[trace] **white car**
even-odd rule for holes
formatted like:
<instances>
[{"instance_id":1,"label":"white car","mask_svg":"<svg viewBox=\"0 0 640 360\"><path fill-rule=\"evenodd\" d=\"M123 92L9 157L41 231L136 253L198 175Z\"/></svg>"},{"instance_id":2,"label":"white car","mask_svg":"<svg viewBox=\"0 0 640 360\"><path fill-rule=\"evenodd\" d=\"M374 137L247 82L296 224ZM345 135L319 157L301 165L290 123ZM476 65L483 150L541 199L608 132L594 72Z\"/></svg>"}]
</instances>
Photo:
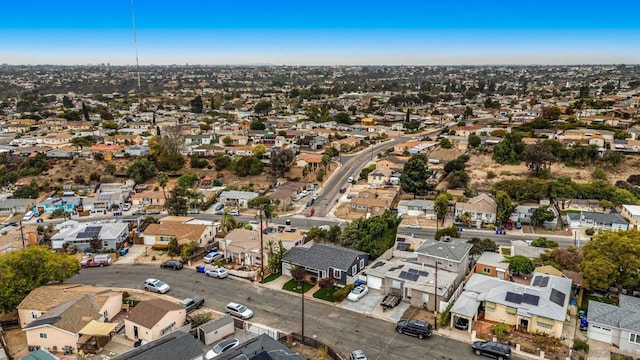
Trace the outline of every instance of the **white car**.
<instances>
[{"instance_id":1,"label":"white car","mask_svg":"<svg viewBox=\"0 0 640 360\"><path fill-rule=\"evenodd\" d=\"M226 313L243 319L248 319L252 317L253 315L253 311L248 308L244 305L237 303L231 302L226 305Z\"/></svg>"},{"instance_id":2,"label":"white car","mask_svg":"<svg viewBox=\"0 0 640 360\"><path fill-rule=\"evenodd\" d=\"M222 279L227 277L228 276L228 272L226 269L222 268L213 268L211 269L207 269L205 272L205 276L213 277Z\"/></svg>"},{"instance_id":3,"label":"white car","mask_svg":"<svg viewBox=\"0 0 640 360\"><path fill-rule=\"evenodd\" d=\"M144 290L147 291L163 294L167 293L170 289L170 286L162 281L156 279L150 278L144 281Z\"/></svg>"},{"instance_id":4,"label":"white car","mask_svg":"<svg viewBox=\"0 0 640 360\"><path fill-rule=\"evenodd\" d=\"M203 262L209 264L214 262L220 260L224 259L224 254L216 252L211 252L207 254L206 254L203 259Z\"/></svg>"},{"instance_id":5,"label":"white car","mask_svg":"<svg viewBox=\"0 0 640 360\"><path fill-rule=\"evenodd\" d=\"M351 301L357 301L363 297L368 293L368 287L365 285L360 285L355 287L354 288L349 294L348 293L347 299Z\"/></svg>"},{"instance_id":6,"label":"white car","mask_svg":"<svg viewBox=\"0 0 640 360\"><path fill-rule=\"evenodd\" d=\"M230 338L221 341L215 345L214 345L212 349L208 351L205 355L205 360L211 360L228 351L239 345L240 341L235 338Z\"/></svg>"},{"instance_id":7,"label":"white car","mask_svg":"<svg viewBox=\"0 0 640 360\"><path fill-rule=\"evenodd\" d=\"M319 196L319 193L315 193L312 197L313 200L317 200Z\"/></svg>"},{"instance_id":8,"label":"white car","mask_svg":"<svg viewBox=\"0 0 640 360\"><path fill-rule=\"evenodd\" d=\"M410 224L406 225L407 228L420 229L420 225L418 224Z\"/></svg>"},{"instance_id":9,"label":"white car","mask_svg":"<svg viewBox=\"0 0 640 360\"><path fill-rule=\"evenodd\" d=\"M238 216L240 215L238 210L232 210L228 212L228 214L234 216Z\"/></svg>"},{"instance_id":10,"label":"white car","mask_svg":"<svg viewBox=\"0 0 640 360\"><path fill-rule=\"evenodd\" d=\"M354 178L350 176L347 181L348 183L352 183L354 179Z\"/></svg>"}]
</instances>

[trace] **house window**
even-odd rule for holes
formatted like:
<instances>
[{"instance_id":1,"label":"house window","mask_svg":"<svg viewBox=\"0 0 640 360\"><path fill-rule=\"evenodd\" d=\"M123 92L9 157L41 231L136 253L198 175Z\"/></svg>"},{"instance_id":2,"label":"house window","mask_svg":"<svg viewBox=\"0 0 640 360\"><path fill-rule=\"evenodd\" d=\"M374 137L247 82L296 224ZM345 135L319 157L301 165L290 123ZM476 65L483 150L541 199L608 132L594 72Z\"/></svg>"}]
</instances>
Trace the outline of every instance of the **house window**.
<instances>
[{"instance_id":1,"label":"house window","mask_svg":"<svg viewBox=\"0 0 640 360\"><path fill-rule=\"evenodd\" d=\"M554 322L552 319L542 318L543 317L538 317L536 321L537 322L537 326L540 327L549 329L553 328Z\"/></svg>"},{"instance_id":2,"label":"house window","mask_svg":"<svg viewBox=\"0 0 640 360\"><path fill-rule=\"evenodd\" d=\"M632 333L630 333L629 341L635 343L640 344L640 334Z\"/></svg>"},{"instance_id":3,"label":"house window","mask_svg":"<svg viewBox=\"0 0 640 360\"><path fill-rule=\"evenodd\" d=\"M443 264L443 260L441 259L437 259L437 263L438 265L442 265Z\"/></svg>"},{"instance_id":4,"label":"house window","mask_svg":"<svg viewBox=\"0 0 640 360\"><path fill-rule=\"evenodd\" d=\"M174 327L175 323L176 322L172 322L172 323L168 325L161 329L161 332L163 335L168 332Z\"/></svg>"},{"instance_id":5,"label":"house window","mask_svg":"<svg viewBox=\"0 0 640 360\"><path fill-rule=\"evenodd\" d=\"M490 311L491 312L495 311L496 307L496 303L487 301L485 304L485 307L486 311Z\"/></svg>"},{"instance_id":6,"label":"house window","mask_svg":"<svg viewBox=\"0 0 640 360\"><path fill-rule=\"evenodd\" d=\"M486 274L490 274L491 273L491 269L486 267L483 267L483 268L482 272Z\"/></svg>"},{"instance_id":7,"label":"house window","mask_svg":"<svg viewBox=\"0 0 640 360\"><path fill-rule=\"evenodd\" d=\"M109 246L109 242L107 241L103 241L103 246L104 248L108 248Z\"/></svg>"},{"instance_id":8,"label":"house window","mask_svg":"<svg viewBox=\"0 0 640 360\"><path fill-rule=\"evenodd\" d=\"M506 311L508 314L515 315L517 312L517 308L513 307L511 307L507 306Z\"/></svg>"},{"instance_id":9,"label":"house window","mask_svg":"<svg viewBox=\"0 0 640 360\"><path fill-rule=\"evenodd\" d=\"M364 267L364 259L360 259L360 269L363 269Z\"/></svg>"},{"instance_id":10,"label":"house window","mask_svg":"<svg viewBox=\"0 0 640 360\"><path fill-rule=\"evenodd\" d=\"M340 270L336 269L333 269L333 276L335 279L339 279L341 278L341 274Z\"/></svg>"},{"instance_id":11,"label":"house window","mask_svg":"<svg viewBox=\"0 0 640 360\"><path fill-rule=\"evenodd\" d=\"M352 275L354 275L358 272L358 268L357 265L353 265L352 268Z\"/></svg>"},{"instance_id":12,"label":"house window","mask_svg":"<svg viewBox=\"0 0 640 360\"><path fill-rule=\"evenodd\" d=\"M39 333L39 337L42 339L47 339L47 334L45 333Z\"/></svg>"},{"instance_id":13,"label":"house window","mask_svg":"<svg viewBox=\"0 0 640 360\"><path fill-rule=\"evenodd\" d=\"M38 317L38 312L34 311L31 313L31 315L33 319L37 319Z\"/></svg>"}]
</instances>

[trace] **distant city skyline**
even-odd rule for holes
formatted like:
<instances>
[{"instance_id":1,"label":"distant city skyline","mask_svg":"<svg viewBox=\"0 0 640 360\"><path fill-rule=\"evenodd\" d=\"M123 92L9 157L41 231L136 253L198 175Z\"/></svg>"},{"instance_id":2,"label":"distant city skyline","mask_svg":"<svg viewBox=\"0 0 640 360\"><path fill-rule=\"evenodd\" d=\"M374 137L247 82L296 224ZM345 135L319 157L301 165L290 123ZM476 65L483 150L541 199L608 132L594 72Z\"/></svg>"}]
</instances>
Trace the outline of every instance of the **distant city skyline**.
<instances>
[{"instance_id":1,"label":"distant city skyline","mask_svg":"<svg viewBox=\"0 0 640 360\"><path fill-rule=\"evenodd\" d=\"M429 4L429 0L389 2L325 0L321 2L281 1L208 1L204 0L166 1L137 0L134 5L139 65L236 65L259 64L288 65L511 65L640 64L640 2L626 0L613 3L541 0L528 5L523 2L463 1ZM3 15L0 24L0 63L21 64L85 65L90 64L134 65L136 61L130 0L102 1L70 0L65 2L37 1L14 1L3 5Z\"/></svg>"}]
</instances>

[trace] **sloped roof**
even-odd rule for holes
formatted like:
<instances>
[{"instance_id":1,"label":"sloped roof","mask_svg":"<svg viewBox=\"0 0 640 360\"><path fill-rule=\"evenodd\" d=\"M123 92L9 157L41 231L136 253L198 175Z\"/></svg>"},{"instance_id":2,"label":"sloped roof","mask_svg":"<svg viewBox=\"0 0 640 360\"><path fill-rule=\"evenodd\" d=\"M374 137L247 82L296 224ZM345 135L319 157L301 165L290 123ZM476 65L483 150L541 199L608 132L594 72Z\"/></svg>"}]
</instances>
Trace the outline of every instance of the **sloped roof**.
<instances>
[{"instance_id":1,"label":"sloped roof","mask_svg":"<svg viewBox=\"0 0 640 360\"><path fill-rule=\"evenodd\" d=\"M460 241L442 242L434 240L425 240L418 248L415 252L417 253L444 259L453 260L458 262L462 261L472 248L472 244Z\"/></svg>"},{"instance_id":2,"label":"sloped roof","mask_svg":"<svg viewBox=\"0 0 640 360\"><path fill-rule=\"evenodd\" d=\"M629 330L631 331L640 332L640 299L633 297L621 294L619 298L619 306L599 302L590 300L588 307L588 318L590 322L611 326L616 328Z\"/></svg>"},{"instance_id":3,"label":"sloped roof","mask_svg":"<svg viewBox=\"0 0 640 360\"><path fill-rule=\"evenodd\" d=\"M141 326L150 329L160 321L168 312L178 310L184 310L184 308L178 305L163 299L154 299L150 300L142 301L132 309L128 317L128 320Z\"/></svg>"},{"instance_id":4,"label":"sloped roof","mask_svg":"<svg viewBox=\"0 0 640 360\"><path fill-rule=\"evenodd\" d=\"M328 269L329 267L346 271L352 266L358 256L369 254L363 252L328 244L313 244L310 248L302 247L295 247L289 250L282 260L295 265L300 265L311 268L322 270Z\"/></svg>"},{"instance_id":5,"label":"sloped roof","mask_svg":"<svg viewBox=\"0 0 640 360\"><path fill-rule=\"evenodd\" d=\"M131 350L111 358L113 360L164 360L187 359L194 359L202 356L204 352L195 338L188 333L180 331L175 331Z\"/></svg>"},{"instance_id":6,"label":"sloped roof","mask_svg":"<svg viewBox=\"0 0 640 360\"><path fill-rule=\"evenodd\" d=\"M109 297L122 293L115 292L108 288L84 285L68 284L56 284L52 285L42 286L31 291L16 308L22 310L27 310L48 311L60 305L85 294L94 294L96 304L101 308Z\"/></svg>"},{"instance_id":7,"label":"sloped roof","mask_svg":"<svg viewBox=\"0 0 640 360\"><path fill-rule=\"evenodd\" d=\"M60 305L46 313L40 318L33 321L24 328L25 330L45 325L52 325L56 327L72 333L77 333L92 320L97 320L101 318L100 310L91 293L78 297Z\"/></svg>"},{"instance_id":8,"label":"sloped roof","mask_svg":"<svg viewBox=\"0 0 640 360\"><path fill-rule=\"evenodd\" d=\"M575 221L579 221L583 218L588 220L592 220L596 223L605 224L629 224L620 214L616 213L606 213L584 212L579 213L568 213L567 216L570 220Z\"/></svg>"},{"instance_id":9,"label":"sloped roof","mask_svg":"<svg viewBox=\"0 0 640 360\"><path fill-rule=\"evenodd\" d=\"M492 252L486 251L480 257L475 264L479 264L493 266L497 268L507 269L510 265L508 263L504 262L505 258L503 254L499 253Z\"/></svg>"},{"instance_id":10,"label":"sloped roof","mask_svg":"<svg viewBox=\"0 0 640 360\"><path fill-rule=\"evenodd\" d=\"M288 348L283 344L265 334L262 334L244 342L227 352L220 355L215 359L224 360L240 359L249 360L303 360L304 358L292 350Z\"/></svg>"},{"instance_id":11,"label":"sloped roof","mask_svg":"<svg viewBox=\"0 0 640 360\"><path fill-rule=\"evenodd\" d=\"M172 222L167 223L155 224L149 224L144 233L145 235L164 236L174 236L177 240L186 239L192 241L198 241L207 230L208 226L204 225L188 224L184 224Z\"/></svg>"}]
</instances>

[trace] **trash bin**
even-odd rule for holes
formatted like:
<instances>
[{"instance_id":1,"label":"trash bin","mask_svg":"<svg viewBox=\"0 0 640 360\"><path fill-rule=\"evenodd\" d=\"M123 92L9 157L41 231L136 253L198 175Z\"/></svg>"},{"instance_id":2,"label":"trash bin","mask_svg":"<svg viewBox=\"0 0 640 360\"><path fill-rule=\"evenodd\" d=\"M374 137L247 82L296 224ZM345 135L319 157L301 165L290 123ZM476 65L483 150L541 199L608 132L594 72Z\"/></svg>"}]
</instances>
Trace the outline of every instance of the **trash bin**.
<instances>
[{"instance_id":1,"label":"trash bin","mask_svg":"<svg viewBox=\"0 0 640 360\"><path fill-rule=\"evenodd\" d=\"M196 268L197 272L200 273L204 273L205 271L205 266L201 265L197 265Z\"/></svg>"}]
</instances>

